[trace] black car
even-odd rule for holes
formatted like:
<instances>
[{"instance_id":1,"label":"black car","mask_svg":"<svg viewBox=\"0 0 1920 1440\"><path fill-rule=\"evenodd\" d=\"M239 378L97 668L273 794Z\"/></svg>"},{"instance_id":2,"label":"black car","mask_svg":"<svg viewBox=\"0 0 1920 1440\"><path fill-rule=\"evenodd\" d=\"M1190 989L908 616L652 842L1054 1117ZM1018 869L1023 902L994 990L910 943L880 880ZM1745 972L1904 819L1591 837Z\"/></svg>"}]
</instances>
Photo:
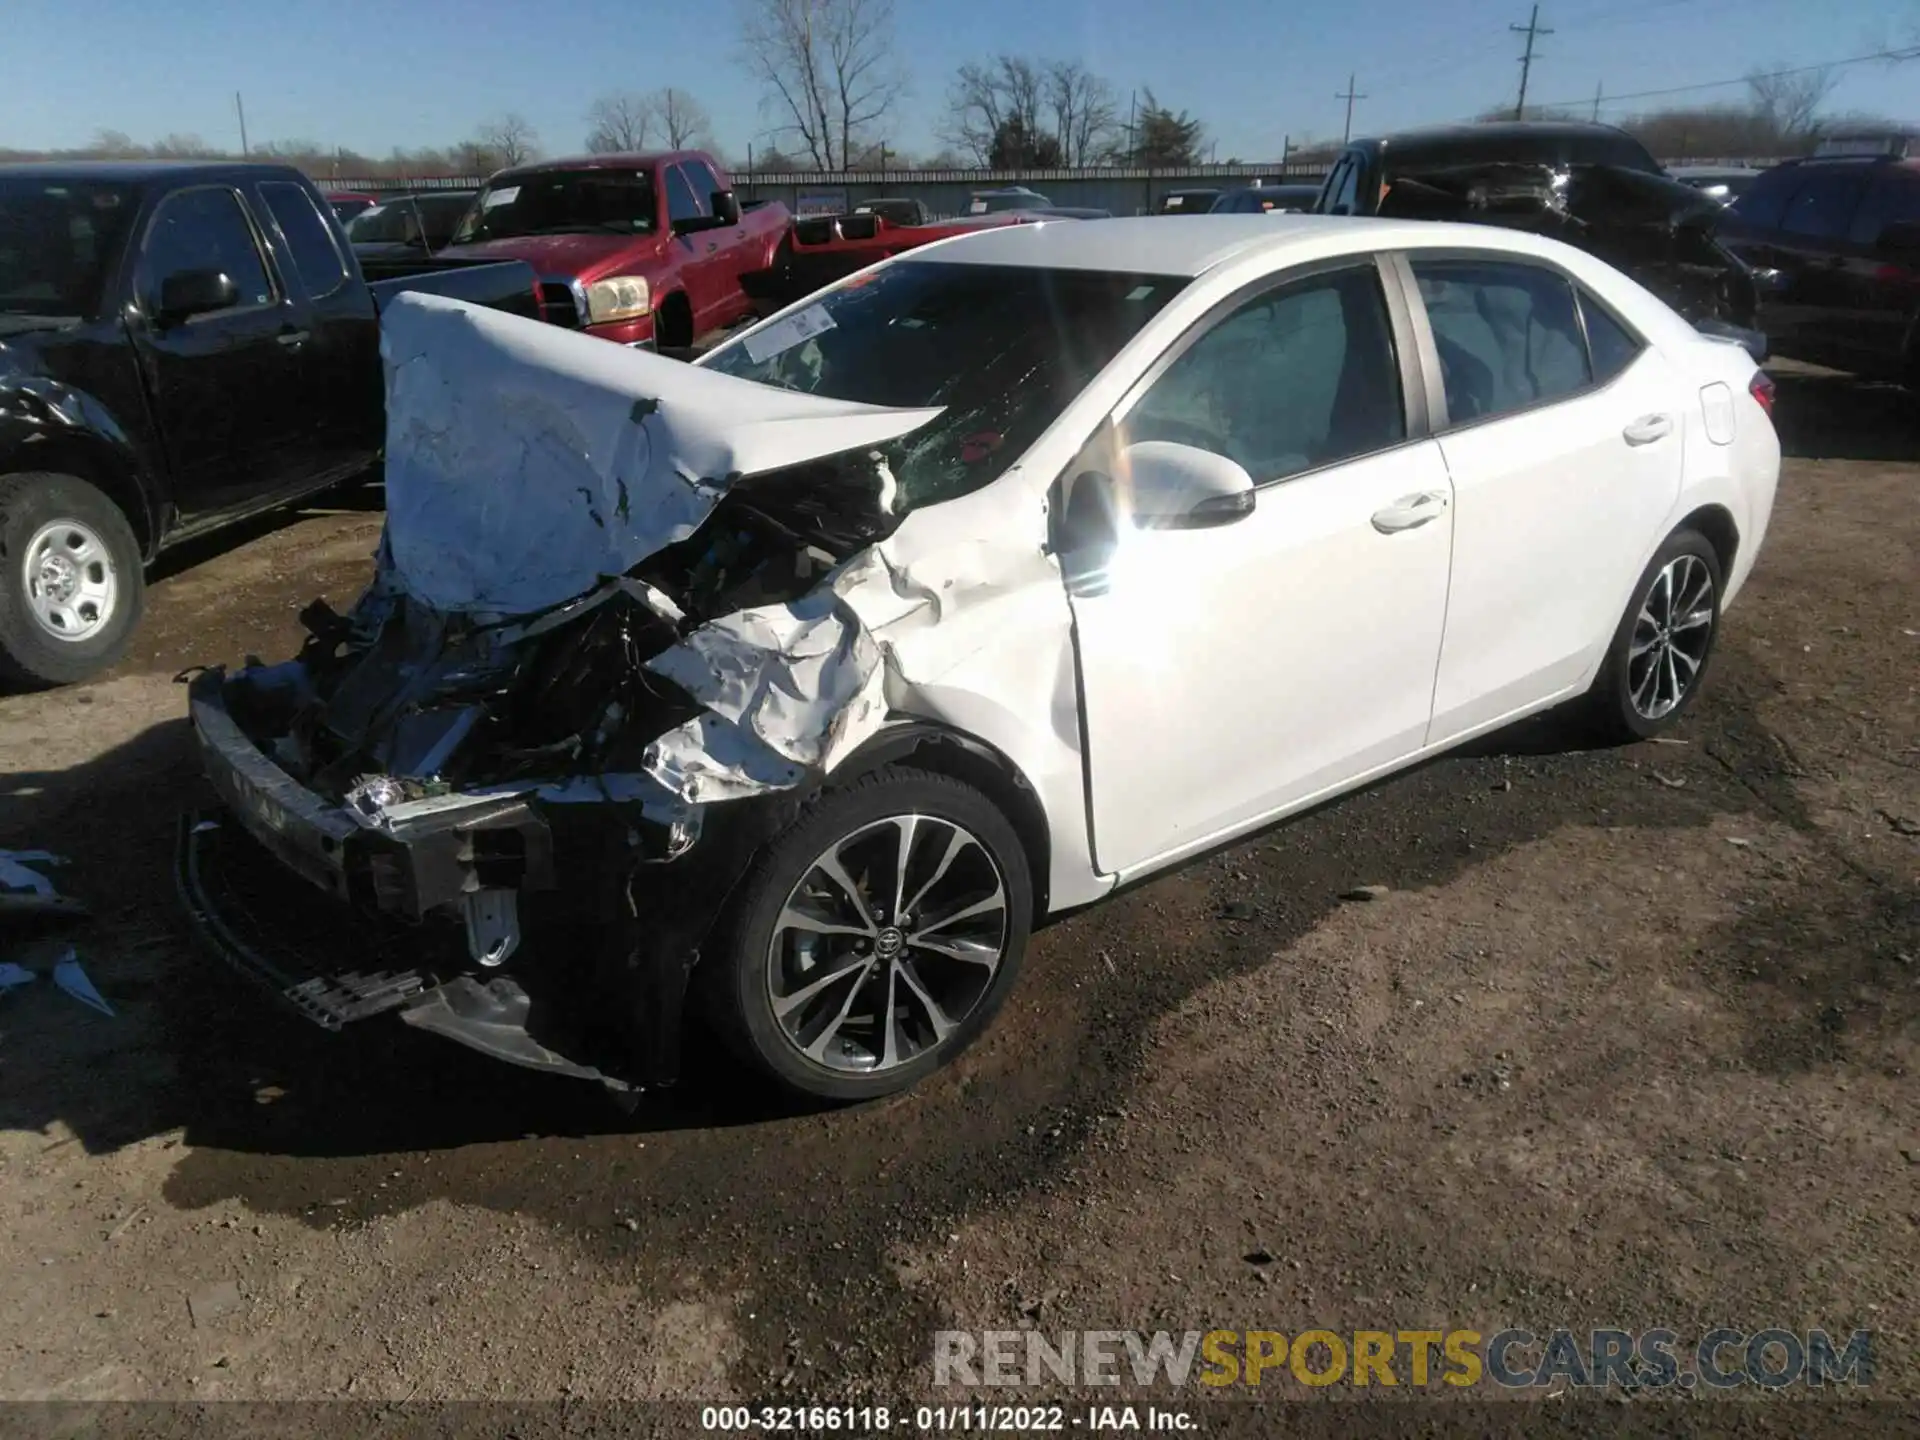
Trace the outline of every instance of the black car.
<instances>
[{"instance_id":1,"label":"black car","mask_svg":"<svg viewBox=\"0 0 1920 1440\"><path fill-rule=\"evenodd\" d=\"M1890 146L1877 155L1843 154L1789 161L1764 173L1726 212L1719 233L1728 247L1768 277L1761 318L1775 349L1782 354L1920 388L1920 146L1912 158Z\"/></svg>"},{"instance_id":2,"label":"black car","mask_svg":"<svg viewBox=\"0 0 1920 1440\"><path fill-rule=\"evenodd\" d=\"M1201 214L1209 211L1222 192L1218 187L1203 187L1168 191L1161 199L1154 213L1168 215Z\"/></svg>"},{"instance_id":3,"label":"black car","mask_svg":"<svg viewBox=\"0 0 1920 1440\"><path fill-rule=\"evenodd\" d=\"M472 190L437 190L382 198L381 202L355 216L346 226L346 236L362 259L383 257L414 252L435 252L450 244L456 230L477 193Z\"/></svg>"},{"instance_id":4,"label":"black car","mask_svg":"<svg viewBox=\"0 0 1920 1440\"><path fill-rule=\"evenodd\" d=\"M1273 184L1257 182L1251 185L1220 194L1211 205L1211 213L1256 213L1309 211L1313 208L1321 189L1320 184Z\"/></svg>"},{"instance_id":5,"label":"black car","mask_svg":"<svg viewBox=\"0 0 1920 1440\"><path fill-rule=\"evenodd\" d=\"M1754 325L1759 293L1752 271L1715 238L1722 204L1667 174L1641 142L1617 127L1581 122L1522 121L1450 125L1355 141L1336 158L1313 209L1318 213L1461 221L1527 230L1573 244L1627 272L1693 322L1742 329ZM1760 347L1760 336L1742 334L1751 349Z\"/></svg>"},{"instance_id":6,"label":"black car","mask_svg":"<svg viewBox=\"0 0 1920 1440\"><path fill-rule=\"evenodd\" d=\"M524 262L387 266L388 279L370 283L311 180L279 164L59 162L0 167L0 683L34 686L76 682L110 665L123 650L142 610L145 564L174 542L302 497L369 470L382 450L385 424L379 317L394 295L419 290L537 316L536 275Z\"/></svg>"}]
</instances>

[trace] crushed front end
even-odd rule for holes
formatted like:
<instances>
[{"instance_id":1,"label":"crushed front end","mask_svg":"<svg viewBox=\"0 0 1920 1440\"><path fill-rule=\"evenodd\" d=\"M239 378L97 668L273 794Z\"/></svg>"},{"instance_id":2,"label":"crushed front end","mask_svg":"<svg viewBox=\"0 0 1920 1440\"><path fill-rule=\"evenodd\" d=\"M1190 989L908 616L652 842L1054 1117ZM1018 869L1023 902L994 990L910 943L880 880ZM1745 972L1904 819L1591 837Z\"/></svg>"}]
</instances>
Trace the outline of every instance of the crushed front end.
<instances>
[{"instance_id":1,"label":"crushed front end","mask_svg":"<svg viewBox=\"0 0 1920 1440\"><path fill-rule=\"evenodd\" d=\"M201 935L224 957L330 1030L383 1013L514 1063L633 1088L673 1079L684 994L700 945L757 848L791 821L829 764L884 721L881 655L845 595L887 571L868 548L893 530L891 475L873 442L923 423L925 413L834 408L603 346L547 353L549 328L425 299L400 305L390 343L389 515L371 587L344 616L317 601L301 615L309 637L292 661L202 670L190 683L191 722L220 807L184 819L178 863L183 902ZM522 445L503 450L487 425L504 408ZM392 377L409 369L433 399L412 398Z\"/></svg>"}]
</instances>

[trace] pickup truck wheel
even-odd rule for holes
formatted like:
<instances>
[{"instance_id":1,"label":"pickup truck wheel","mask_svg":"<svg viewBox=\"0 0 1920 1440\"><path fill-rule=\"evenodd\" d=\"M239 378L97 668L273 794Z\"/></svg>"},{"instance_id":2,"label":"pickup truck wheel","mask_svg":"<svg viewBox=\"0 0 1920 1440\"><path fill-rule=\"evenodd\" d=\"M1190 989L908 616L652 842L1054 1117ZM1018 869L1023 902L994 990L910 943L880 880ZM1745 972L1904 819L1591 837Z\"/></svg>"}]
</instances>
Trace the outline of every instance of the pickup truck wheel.
<instances>
[{"instance_id":1,"label":"pickup truck wheel","mask_svg":"<svg viewBox=\"0 0 1920 1440\"><path fill-rule=\"evenodd\" d=\"M57 685L80 681L112 664L123 651L143 605L144 579L139 545L123 513L99 489L73 476L35 472L0 479L0 679L24 685Z\"/></svg>"},{"instance_id":2,"label":"pickup truck wheel","mask_svg":"<svg viewBox=\"0 0 1920 1440\"><path fill-rule=\"evenodd\" d=\"M694 320L690 304L684 294L676 292L665 297L656 315L656 345L659 350L688 349L694 344Z\"/></svg>"},{"instance_id":3,"label":"pickup truck wheel","mask_svg":"<svg viewBox=\"0 0 1920 1440\"><path fill-rule=\"evenodd\" d=\"M1031 925L1033 897L1027 859L1011 823L985 795L950 777L890 766L823 794L794 824L762 851L700 967L709 1013L731 1050L787 1089L818 1099L856 1102L904 1090L953 1059L987 1027L1015 981Z\"/></svg>"}]
</instances>

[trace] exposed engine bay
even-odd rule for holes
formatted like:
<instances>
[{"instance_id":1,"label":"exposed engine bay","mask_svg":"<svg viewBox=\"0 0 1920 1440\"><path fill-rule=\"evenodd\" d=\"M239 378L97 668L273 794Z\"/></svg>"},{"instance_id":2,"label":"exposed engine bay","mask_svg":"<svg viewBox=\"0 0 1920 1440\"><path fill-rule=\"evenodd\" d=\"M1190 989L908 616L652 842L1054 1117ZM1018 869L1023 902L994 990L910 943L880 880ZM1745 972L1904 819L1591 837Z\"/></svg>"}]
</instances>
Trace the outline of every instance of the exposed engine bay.
<instances>
[{"instance_id":1,"label":"exposed engine bay","mask_svg":"<svg viewBox=\"0 0 1920 1440\"><path fill-rule=\"evenodd\" d=\"M1489 223L1527 231L1577 246L1631 275L1688 320L1748 327L1754 323L1759 298L1750 270L1714 238L1720 207L1698 190L1663 176L1610 165L1480 162L1466 164L1425 166L1401 172L1390 169L1377 213L1384 217Z\"/></svg>"},{"instance_id":2,"label":"exposed engine bay","mask_svg":"<svg viewBox=\"0 0 1920 1440\"><path fill-rule=\"evenodd\" d=\"M903 522L883 445L939 415L795 395L432 298L395 302L383 337L389 373L388 517L371 586L345 615L318 601L301 614L309 637L292 661L203 672L191 686L194 729L227 813L283 865L360 911L413 927L397 941L403 964L277 965L235 933L208 892L206 849L227 819L199 818L183 834L181 880L189 911L230 962L255 972L328 1028L383 1010L501 1058L626 1086L589 1037L555 1038L541 1016L539 977L501 971L520 950L531 910L549 938L577 934L589 960L568 983L610 981L572 1011L614 1008L645 1031L658 1069L671 1071L684 984L699 940L755 846L786 823L827 769L885 724L889 647L872 632L938 616L940 603L903 577L880 546ZM632 1055L634 1023L613 1047Z\"/></svg>"}]
</instances>

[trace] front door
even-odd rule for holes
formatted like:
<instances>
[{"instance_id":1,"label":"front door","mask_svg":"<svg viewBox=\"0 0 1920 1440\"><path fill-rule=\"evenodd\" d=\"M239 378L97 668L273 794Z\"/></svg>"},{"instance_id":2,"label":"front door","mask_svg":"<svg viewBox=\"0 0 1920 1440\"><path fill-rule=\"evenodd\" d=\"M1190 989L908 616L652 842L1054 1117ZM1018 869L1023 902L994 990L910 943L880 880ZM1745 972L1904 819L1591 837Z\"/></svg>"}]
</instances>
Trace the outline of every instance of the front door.
<instances>
[{"instance_id":1,"label":"front door","mask_svg":"<svg viewBox=\"0 0 1920 1440\"><path fill-rule=\"evenodd\" d=\"M133 328L168 463L174 503L188 522L263 500L298 484L306 458L308 406L302 349L308 339L300 304L275 280L251 217L237 192L225 186L204 186L177 192L161 201L145 231L136 282L143 317ZM227 309L169 322L161 313L160 297L167 277L195 270L219 270L237 287L237 303Z\"/></svg>"},{"instance_id":2,"label":"front door","mask_svg":"<svg viewBox=\"0 0 1920 1440\"><path fill-rule=\"evenodd\" d=\"M1424 742L1446 606L1451 528L1451 492L1437 443L1409 436L1392 334L1378 270L1369 262L1275 285L1210 319L1119 410L1110 456L1134 442L1159 439L1201 447L1237 461L1258 485L1253 512L1214 529L1138 530L1122 514L1097 562L1066 552L1082 692L1096 866L1124 876L1190 852L1411 754ZM1076 464L1070 485L1088 483Z\"/></svg>"},{"instance_id":3,"label":"front door","mask_svg":"<svg viewBox=\"0 0 1920 1440\"><path fill-rule=\"evenodd\" d=\"M1420 259L1410 262L1440 357L1448 414L1439 441L1455 490L1452 584L1434 699L1433 744L1538 705L1577 686L1610 640L1653 543L1679 496L1685 415L1681 401L1699 406L1657 352L1555 269L1504 259Z\"/></svg>"}]
</instances>

